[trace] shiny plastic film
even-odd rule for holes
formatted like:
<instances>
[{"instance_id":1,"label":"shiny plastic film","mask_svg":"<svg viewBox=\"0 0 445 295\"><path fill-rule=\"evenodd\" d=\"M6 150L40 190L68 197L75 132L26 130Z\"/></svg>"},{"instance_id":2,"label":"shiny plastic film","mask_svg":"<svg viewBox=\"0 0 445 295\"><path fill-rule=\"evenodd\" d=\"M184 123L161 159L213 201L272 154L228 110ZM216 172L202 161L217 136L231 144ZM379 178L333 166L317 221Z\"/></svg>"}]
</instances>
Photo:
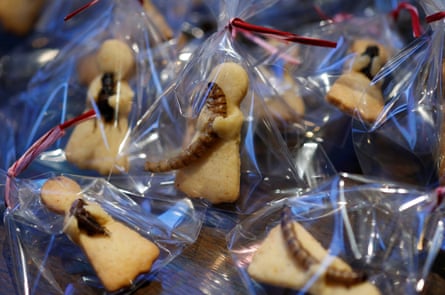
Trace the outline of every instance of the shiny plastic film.
<instances>
[{"instance_id":1,"label":"shiny plastic film","mask_svg":"<svg viewBox=\"0 0 445 295\"><path fill-rule=\"evenodd\" d=\"M419 190L413 187L387 182L382 182L357 175L340 174L313 191L300 197L291 198L273 203L242 220L227 237L229 249L245 283L251 294L274 294L278 293L315 294L417 294L426 291L433 262L435 258L443 248L444 221L443 206L436 192Z\"/></svg>"},{"instance_id":2,"label":"shiny plastic film","mask_svg":"<svg viewBox=\"0 0 445 295\"><path fill-rule=\"evenodd\" d=\"M103 179L78 177L70 175L47 175L47 178L16 180L13 198L14 206L7 209L4 216L7 243L4 250L8 252L12 263L10 271L18 294L98 294L98 292L109 294L129 294L146 282L196 240L200 231L206 207L201 204L192 202L188 199L172 198L168 200L151 195L144 198L132 198L125 195Z\"/></svg>"},{"instance_id":3,"label":"shiny plastic film","mask_svg":"<svg viewBox=\"0 0 445 295\"><path fill-rule=\"evenodd\" d=\"M364 173L419 185L430 185L438 182L438 168L440 129L442 115L440 111L441 107L442 89L441 85L442 73L442 50L437 48L443 48L443 29L435 30L430 29L421 36L415 40L397 55L391 59L373 80L374 85L380 84L384 104L373 122L355 121L353 128L353 141Z\"/></svg>"},{"instance_id":4,"label":"shiny plastic film","mask_svg":"<svg viewBox=\"0 0 445 295\"><path fill-rule=\"evenodd\" d=\"M365 117L369 121L384 103L377 98L362 99L361 93L372 87L370 78L365 75L372 69L373 74L404 46L406 41L400 36L393 18L389 13L383 13L368 9L367 15L348 15L343 18L322 20L314 24L301 27L301 34L337 42L336 46L332 48L302 44L282 47L272 57L263 61L262 69L281 98L266 99L266 103L275 119L279 121L280 132L287 138L292 133L297 134L304 139L320 143L326 151L338 171L360 172L351 137L353 117ZM371 93L379 94L375 86Z\"/></svg>"},{"instance_id":5,"label":"shiny plastic film","mask_svg":"<svg viewBox=\"0 0 445 295\"><path fill-rule=\"evenodd\" d=\"M260 82L258 69L249 62L250 58L234 37L229 20L234 17L226 11L222 11L222 17L228 22L208 39L192 56L177 78L156 101L138 122L130 135L130 145L128 151L130 170L129 176L145 173L155 175L159 174L172 175L178 192L193 198L203 198L216 205L234 204L239 212L248 212L271 200L285 196L284 191L300 191L309 188L309 183L297 174L292 153L284 141L264 104L264 98L271 93L267 81ZM242 18L249 10L247 6L240 15L233 15ZM251 5L250 9L261 6L259 1Z\"/></svg>"},{"instance_id":6,"label":"shiny plastic film","mask_svg":"<svg viewBox=\"0 0 445 295\"><path fill-rule=\"evenodd\" d=\"M95 110L97 118L83 122L68 131L66 135L38 158L30 170L41 172L56 170L84 175L107 176L113 174L121 174L128 170L127 159L120 157L119 153L125 147L128 134L137 119L150 105L154 99L162 90L164 82L171 77L167 74L161 76L161 71L170 64L169 48L158 51L154 48L164 40L145 13L138 1L129 2L116 0L107 2L101 13L97 12L93 30L89 25L59 52L54 59L34 75L27 89L16 98L10 107L14 111L24 112L28 114L24 122L17 122L17 153L22 154L34 142L51 128L90 110Z\"/></svg>"}]
</instances>

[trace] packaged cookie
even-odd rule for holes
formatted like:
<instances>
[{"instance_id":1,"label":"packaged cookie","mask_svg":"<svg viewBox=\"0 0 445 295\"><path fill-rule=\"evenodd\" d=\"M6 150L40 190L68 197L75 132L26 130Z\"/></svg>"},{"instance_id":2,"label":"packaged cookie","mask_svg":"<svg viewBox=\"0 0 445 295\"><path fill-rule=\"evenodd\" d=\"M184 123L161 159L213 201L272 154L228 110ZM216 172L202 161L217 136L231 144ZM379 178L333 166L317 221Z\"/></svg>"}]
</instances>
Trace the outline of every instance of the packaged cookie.
<instances>
[{"instance_id":1,"label":"packaged cookie","mask_svg":"<svg viewBox=\"0 0 445 295\"><path fill-rule=\"evenodd\" d=\"M264 108L264 98L269 88L266 81L260 85L256 68L249 63L249 55L233 36L235 30L231 23L234 16L244 19L254 13L260 3L267 5L262 0L254 5L244 3L234 7L227 2L223 2L225 9L221 12L220 29L206 40L204 44L195 52L176 80L158 99L132 130L128 152L130 160L130 176L144 171L149 175L165 174L172 177L178 193L194 198L204 198L212 204L247 212L269 200L283 196L293 190L307 189L308 181L297 172L293 162L293 157L269 116L261 113Z\"/></svg>"},{"instance_id":2,"label":"packaged cookie","mask_svg":"<svg viewBox=\"0 0 445 295\"><path fill-rule=\"evenodd\" d=\"M7 243L4 250L9 252L11 259L10 270L17 292L21 294L29 292L59 294L75 293L90 294L128 294L142 288L162 268L181 253L185 247L193 243L196 239L200 230L205 207L186 199L176 198L164 198L160 195L148 195L144 198L130 198L101 178L85 178L68 175L50 175L40 178L16 180L12 185L13 195L4 216L4 225L7 230Z\"/></svg>"},{"instance_id":3,"label":"packaged cookie","mask_svg":"<svg viewBox=\"0 0 445 295\"><path fill-rule=\"evenodd\" d=\"M440 131L442 123L442 65L443 27L441 22L429 24L423 34L407 46L400 53L393 57L374 79L372 83L382 83L382 94L386 102L377 119L371 123L360 120L355 120L352 131L354 145L363 173L418 185L436 185L439 177L438 170L440 155Z\"/></svg>"},{"instance_id":4,"label":"packaged cookie","mask_svg":"<svg viewBox=\"0 0 445 295\"><path fill-rule=\"evenodd\" d=\"M339 174L316 189L304 195L272 203L241 221L227 237L229 250L251 294L301 293L310 294L419 294L428 287L428 278L431 274L431 268L439 249L443 247L442 235L443 205L439 191L422 191L412 187L351 174Z\"/></svg>"},{"instance_id":5,"label":"packaged cookie","mask_svg":"<svg viewBox=\"0 0 445 295\"><path fill-rule=\"evenodd\" d=\"M146 110L157 95L162 92L164 83L171 78L160 71L170 64L171 53L167 50L157 51L156 46L162 39L138 2L109 1L101 14L97 16L98 21L92 27L80 34L63 48L53 61L37 72L26 89L10 107L27 115L24 122L17 122L17 152L22 155L36 140L53 127L90 110L95 110L97 118L87 122L83 122L74 128L69 130L65 137L52 146L29 168L38 172L56 170L85 175L102 175L121 174L128 171L128 159L120 154L126 144L129 132L139 116ZM78 15L73 15L68 21L74 20Z\"/></svg>"},{"instance_id":6,"label":"packaged cookie","mask_svg":"<svg viewBox=\"0 0 445 295\"><path fill-rule=\"evenodd\" d=\"M383 108L384 102L381 92L380 85L374 87L371 83L371 71L375 75L380 67L403 46L404 42L398 32L393 19L388 13L379 13L375 11L370 15L352 15L348 18L341 21L326 21L306 26L302 29L304 33L320 39L336 41L336 48L314 46L294 45L298 50L285 49L280 55L296 53L294 57L300 63L289 63L277 53L273 65L277 77L290 75L292 79L292 87L296 97L292 102L296 105L297 99L301 100L305 111L288 111L296 108L284 99L272 100L281 105L281 109L287 110L282 119L282 132L285 132L295 124L303 126L301 136L306 139L320 142L338 171L361 172L361 168L354 151L351 134L351 130L354 116L373 121ZM370 95L362 96L367 90Z\"/></svg>"}]
</instances>

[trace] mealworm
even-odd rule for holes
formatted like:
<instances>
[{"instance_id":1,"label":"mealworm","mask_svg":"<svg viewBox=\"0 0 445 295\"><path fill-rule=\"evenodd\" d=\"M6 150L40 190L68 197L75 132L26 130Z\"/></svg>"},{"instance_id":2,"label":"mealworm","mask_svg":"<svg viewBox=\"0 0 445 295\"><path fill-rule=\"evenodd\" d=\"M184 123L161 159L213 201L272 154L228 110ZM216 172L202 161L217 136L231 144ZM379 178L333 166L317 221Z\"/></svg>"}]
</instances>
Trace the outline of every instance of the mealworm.
<instances>
[{"instance_id":1,"label":"mealworm","mask_svg":"<svg viewBox=\"0 0 445 295\"><path fill-rule=\"evenodd\" d=\"M312 265L321 263L317 259L310 254L301 244L293 227L292 215L289 207L285 206L282 211L281 226L282 233L287 245L287 246L295 260L296 260L307 272ZM326 269L325 277L327 281L348 286L360 283L366 280L367 278L366 274L362 272L348 271L338 269L332 266L331 266Z\"/></svg>"},{"instance_id":2,"label":"mealworm","mask_svg":"<svg viewBox=\"0 0 445 295\"><path fill-rule=\"evenodd\" d=\"M114 110L112 106L111 107L108 101L109 97L116 94L116 83L114 73L108 72L103 74L101 79L102 87L99 92L97 100L97 105L100 112L105 122L109 123L113 121L114 117Z\"/></svg>"},{"instance_id":3,"label":"mealworm","mask_svg":"<svg viewBox=\"0 0 445 295\"><path fill-rule=\"evenodd\" d=\"M368 46L364 52L361 54L369 56L370 60L370 61L366 66L359 70L363 73L364 74L371 80L376 73L373 71L377 70L373 68L373 64L379 56L379 50L378 46Z\"/></svg>"},{"instance_id":4,"label":"mealworm","mask_svg":"<svg viewBox=\"0 0 445 295\"><path fill-rule=\"evenodd\" d=\"M85 208L86 202L81 199L76 199L78 200L74 201L70 209L70 214L76 218L78 223L79 230L84 230L89 236L100 235L108 235L107 229L100 225L97 221Z\"/></svg>"},{"instance_id":5,"label":"mealworm","mask_svg":"<svg viewBox=\"0 0 445 295\"><path fill-rule=\"evenodd\" d=\"M177 155L171 158L162 160L158 162L153 162L147 161L145 164L145 170L152 172L164 172L183 168L205 155L209 148L215 144L219 138L218 134L213 130L213 123L216 117L221 116L226 117L227 113L227 104L225 95L222 89L215 83L209 83L208 86L209 91L206 100L206 106L209 111L209 117L207 122L204 127L200 132L197 138L186 148Z\"/></svg>"}]
</instances>

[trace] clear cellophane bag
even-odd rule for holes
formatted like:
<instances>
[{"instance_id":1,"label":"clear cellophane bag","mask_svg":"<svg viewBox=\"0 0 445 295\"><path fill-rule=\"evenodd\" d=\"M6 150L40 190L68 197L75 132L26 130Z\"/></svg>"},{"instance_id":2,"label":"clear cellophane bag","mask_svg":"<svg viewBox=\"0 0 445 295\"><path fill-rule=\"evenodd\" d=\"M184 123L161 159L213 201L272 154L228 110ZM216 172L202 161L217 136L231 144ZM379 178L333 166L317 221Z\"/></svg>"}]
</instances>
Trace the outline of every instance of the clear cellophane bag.
<instances>
[{"instance_id":1,"label":"clear cellophane bag","mask_svg":"<svg viewBox=\"0 0 445 295\"><path fill-rule=\"evenodd\" d=\"M231 199L227 198L221 199L214 197L210 202L239 212L248 213L271 200L284 197L290 192L305 190L316 181L317 177L323 178L331 167L326 162L314 169L299 170L295 166L296 151L291 151L279 133L264 103L264 98L275 90L258 76L262 76L258 69L250 63L251 58L242 45L236 41L229 26L231 20L236 17L245 19L259 11L259 7L267 7L270 1L257 1L253 3L238 2L234 3L223 1L219 19L220 29L209 37L192 56L177 78L144 115L130 134L130 146L127 151L131 167L129 175L137 178L142 172L149 175L147 182L151 184L150 177L160 175L170 180L165 182L168 186L174 181L176 188L180 186L177 175L187 178L191 175L196 176L193 170L203 171L214 164L202 165L202 161L195 166L176 168L185 159L165 162L166 159L187 153L189 159L197 156L189 149L197 133L196 121L200 122L200 114L206 103L212 84L224 79L228 74L219 69L229 64L239 69L243 74L234 73L232 83L240 85L247 76L249 84L245 90L245 96L239 106L243 119L240 131L239 147L229 154L239 158L239 171L234 170L240 177L239 197ZM224 178L218 175L217 170L225 170L233 158L229 157L221 161L215 160L214 169L202 174L202 179L196 183L196 187L225 187ZM148 163L162 163L164 171L144 172ZM192 192L178 190L178 193L200 198L208 197L198 188ZM312 158L306 158L305 163L312 168ZM313 155L324 155L315 151L314 147L309 147ZM232 99L230 89L226 101ZM324 173L316 177L311 173ZM214 161L203 160L206 164ZM210 191L210 199L215 195ZM312 155L309 151L305 156Z\"/></svg>"},{"instance_id":2,"label":"clear cellophane bag","mask_svg":"<svg viewBox=\"0 0 445 295\"><path fill-rule=\"evenodd\" d=\"M332 294L336 292L352 292L360 290L368 295L372 289L379 294L418 294L429 289L431 271L436 257L443 247L444 218L442 202L435 191L422 190L400 183L393 183L359 175L347 174L339 174L316 189L304 195L274 202L242 220L227 236L229 249L249 292L253 294L287 293L294 294ZM282 229L284 208L289 209L291 222L296 222L303 227L328 254L319 255L316 260L303 267L290 246ZM345 280L339 282L325 276L328 267L336 258L340 258L349 265L356 274L364 274L363 280L351 284ZM299 254L304 249L309 256L317 247L305 240L299 239ZM304 269L311 266L311 272ZM271 258L268 253L276 253ZM250 268L251 263L256 269ZM301 272L306 273L302 278Z\"/></svg>"},{"instance_id":3,"label":"clear cellophane bag","mask_svg":"<svg viewBox=\"0 0 445 295\"><path fill-rule=\"evenodd\" d=\"M119 152L124 146L130 130L140 116L148 108L172 75L174 68L172 47L160 47L163 43L163 38L146 14L138 1L125 1L115 0L91 7L86 11L96 17L82 30L76 31L75 38L65 45L53 60L35 74L25 90L17 96L5 110L12 114L26 114L26 116L14 116L17 150L17 154L21 155L39 138L53 127L78 116L87 111L96 110L97 118L80 124L73 129L67 130L67 134L36 159L27 171L28 175L55 170L82 175L101 176L119 175L125 170L126 160L119 157ZM104 95L99 98L101 90ZM66 150L71 145L70 151Z\"/></svg>"},{"instance_id":4,"label":"clear cellophane bag","mask_svg":"<svg viewBox=\"0 0 445 295\"><path fill-rule=\"evenodd\" d=\"M126 195L103 179L70 175L58 175L50 173L32 179L16 179L10 183L9 191L8 206L4 213L2 230L3 253L8 253L9 258L6 264L11 275L17 294L131 294L156 276L158 272L175 258L181 254L184 249L195 242L200 232L206 209L204 204L173 196L166 196L161 193L147 195L143 198ZM47 181L55 180L66 185L62 177L67 177L79 184L81 190L77 195L86 202L98 205L112 218L156 245L160 251L148 272L138 274L130 284L117 290L107 291L103 285L91 263L92 255L71 240L65 232L66 224L65 217L50 210L41 198L42 188ZM2 183L6 176L2 173ZM115 259L110 255L109 260ZM2 186L2 193L6 186ZM113 236L119 232L112 232Z\"/></svg>"},{"instance_id":5,"label":"clear cellophane bag","mask_svg":"<svg viewBox=\"0 0 445 295\"><path fill-rule=\"evenodd\" d=\"M388 62L373 79L372 85L381 85L381 91L384 101L384 105L376 119L370 123L358 117L353 126L353 142L364 174L371 175L423 186L436 186L439 180L440 144L440 139L442 120L442 59L444 39L443 24L439 22L428 25L422 35L416 38ZM426 14L431 13L426 10Z\"/></svg>"},{"instance_id":6,"label":"clear cellophane bag","mask_svg":"<svg viewBox=\"0 0 445 295\"><path fill-rule=\"evenodd\" d=\"M388 13L379 13L375 11L372 15L352 15L340 21L325 20L318 23L305 26L301 28L301 35L336 41L336 48L329 48L303 45L299 44L280 48L279 52L274 55L275 63L270 66L270 62L274 60L264 58L264 63L268 63L270 76L278 92L285 99L274 99L272 106L279 104L278 110L285 109L286 114L280 125L281 132L285 134L296 126L301 126L300 136L305 139L320 143L337 170L358 173L362 171L354 150L351 133L353 112L345 113L342 108L328 102L326 96L338 78L345 72L350 70L351 65L357 56L362 54L353 50L362 40L368 40L386 47L387 55L392 56L403 46L404 41L399 34L393 19ZM286 99L285 95L291 90L296 98Z\"/></svg>"}]
</instances>

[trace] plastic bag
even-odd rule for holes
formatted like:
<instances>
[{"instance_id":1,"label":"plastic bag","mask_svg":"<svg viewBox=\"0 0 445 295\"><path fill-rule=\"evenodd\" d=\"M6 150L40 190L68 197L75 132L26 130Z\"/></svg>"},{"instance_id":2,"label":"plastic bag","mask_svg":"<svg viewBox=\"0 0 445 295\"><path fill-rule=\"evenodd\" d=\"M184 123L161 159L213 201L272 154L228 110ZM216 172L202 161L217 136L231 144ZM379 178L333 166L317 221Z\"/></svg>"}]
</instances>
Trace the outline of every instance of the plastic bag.
<instances>
[{"instance_id":1,"label":"plastic bag","mask_svg":"<svg viewBox=\"0 0 445 295\"><path fill-rule=\"evenodd\" d=\"M67 4L60 1L51 1L47 0L44 9L42 9L40 16L31 33L22 38L12 46L9 44L8 51L5 55L0 57L0 90L2 94L1 104L8 104L10 99L15 99L12 97L25 90L29 82L36 73L47 64L54 60L65 45L73 40L79 40L79 36L84 36L85 32L93 31L97 26L101 16L111 12L110 1L100 1L95 6L72 19L65 21L63 16L68 15L73 11L82 5L86 1L71 1ZM10 42L11 38L5 37L5 44Z\"/></svg>"},{"instance_id":2,"label":"plastic bag","mask_svg":"<svg viewBox=\"0 0 445 295\"><path fill-rule=\"evenodd\" d=\"M367 122L359 119L354 122L352 134L354 145L363 173L418 185L437 185L438 177L439 142L441 121L442 73L443 26L440 22L428 28L424 34L417 38L391 59L373 80L372 84L381 84L381 90L385 105L374 122Z\"/></svg>"},{"instance_id":3,"label":"plastic bag","mask_svg":"<svg viewBox=\"0 0 445 295\"><path fill-rule=\"evenodd\" d=\"M153 106L141 119L130 135L131 144L127 152L130 160L130 176L139 175L145 169L156 173L165 173L174 181L179 193L184 193L191 197L204 197L213 204L219 204L230 207L235 204L236 210L246 213L272 199L283 196L283 192L308 189L308 183L298 175L288 148L276 129L263 105L263 98L269 94L270 88L265 85L256 84L258 72L249 62L249 55L234 41L231 30L227 26L234 17L246 18L272 2L264 1L249 3L241 2L221 2L224 8L220 14L220 30L212 35L193 55L174 83L159 97ZM212 120L218 124L217 132L225 141L219 141L213 146L210 124L214 124ZM227 108L215 110L218 104L217 99L225 99ZM214 115L226 113L226 117ZM191 138L200 138L196 142Z\"/></svg>"},{"instance_id":4,"label":"plastic bag","mask_svg":"<svg viewBox=\"0 0 445 295\"><path fill-rule=\"evenodd\" d=\"M285 100L281 102L282 107L290 114L286 120L289 124L299 124L305 127L302 136L321 143L338 171L343 171L359 173L361 169L354 151L351 134L352 118L356 109L365 108L359 104L352 106L337 100L333 101L328 99L331 90L337 81L344 73L349 71L358 57L365 51L367 45L375 45L379 48L383 64L405 44L394 27L393 19L387 14L377 13L371 16L351 17L340 22L330 22L304 27L306 34L323 39L336 40L337 44L335 49L328 48L296 45L281 52L281 55L290 55L295 57L297 63L283 62L284 58L281 59L281 64L276 62L273 66L276 79L282 82L278 84L277 93L285 93L290 87L298 96L302 106L291 104ZM365 82L367 88L368 81Z\"/></svg>"},{"instance_id":5,"label":"plastic bag","mask_svg":"<svg viewBox=\"0 0 445 295\"><path fill-rule=\"evenodd\" d=\"M111 283L100 272L99 252L107 251L106 245L98 245L109 239L113 239L113 244L119 243L119 236L129 234L128 231L140 234L139 238L131 237L131 248L128 254L124 247L112 250L120 253L119 257L133 256L137 258L138 253L145 252L145 239L150 240L159 249L159 254L155 259L150 270L137 276L131 284L117 289L115 285L108 285L110 294L128 294L133 292L154 276L158 271L181 253L183 249L194 242L198 237L206 207L198 203L192 203L189 199L173 198L164 198L159 195L148 195L144 198L130 198L101 178L87 178L69 175L62 176L47 175L47 177L17 180L14 184L13 194L4 218L8 244L6 250L10 253L12 261L10 270L18 294L94 294L105 291L102 282ZM52 201L44 196L44 192L56 192L63 196L61 200L68 197L68 193L59 192L56 187L63 187L69 193L71 185L66 182L66 176L80 185L81 191L76 196L83 199L87 206L87 211L94 218L99 218L89 206L96 204L117 222L102 223L102 219L97 219L107 232L103 238L87 240L89 227L81 226L82 214L74 210L74 201L69 212L58 214L53 211L57 208ZM128 262L117 266L118 257L109 254L105 260L115 260L109 268L119 267L120 277L133 272L132 267L139 269L140 265L135 265L125 270L132 263ZM76 218L80 233L80 238L76 239L76 231L72 235L70 214ZM90 246L97 242L98 252ZM49 181L58 185L48 187ZM124 225L124 229L117 227L116 223ZM76 241L79 245L74 244L70 239ZM149 258L145 257L139 261L144 261Z\"/></svg>"},{"instance_id":6,"label":"plastic bag","mask_svg":"<svg viewBox=\"0 0 445 295\"><path fill-rule=\"evenodd\" d=\"M152 101L162 90L163 85L170 77L159 73L170 64L171 53L167 50L157 51L156 46L161 40L154 27L144 13L139 2L115 1L108 1L107 9L95 19L94 30L88 30L63 48L54 60L34 76L27 91L20 94L10 107L12 111L27 114L25 120L17 122L16 137L18 155L23 154L36 139L53 127L80 114L89 109L98 109L99 119L84 123L78 126L44 153L34 163L28 171L42 172L55 169L59 171L71 172L82 175L107 175L112 172L118 173L126 169L126 159L121 159L117 155L125 143L129 130L138 118L150 105ZM116 62L118 58L127 65L126 69ZM94 155L94 149L101 150L98 155ZM96 68L95 64L100 64L101 69Z\"/></svg>"},{"instance_id":7,"label":"plastic bag","mask_svg":"<svg viewBox=\"0 0 445 295\"><path fill-rule=\"evenodd\" d=\"M434 260L443 243L444 223L443 204L436 192L418 190L414 187L391 183L349 174L340 174L313 191L305 195L275 202L244 219L227 237L229 250L251 294L265 294L291 291L283 286L314 294L330 294L336 290L360 291L368 295L377 288L381 294L416 294L424 289L426 280ZM304 231L296 229L300 247L299 252L292 255L281 234L282 211L287 207L290 211L292 221L296 221L311 235L303 239ZM338 278L329 277L330 286L325 285L328 279L325 275L325 268L330 266L336 256L351 266L355 274L365 274L368 280L364 283L346 282L355 279L348 270ZM303 267L295 256L304 255L303 248L309 256L316 255L315 261L306 257L308 266ZM329 251L329 255L325 256L319 246ZM310 271L299 273L306 268L311 268ZM269 255L273 255L272 259L266 260ZM258 279L252 279L251 273ZM275 280L276 286L270 284ZM264 242L267 235L268 243Z\"/></svg>"}]
</instances>

